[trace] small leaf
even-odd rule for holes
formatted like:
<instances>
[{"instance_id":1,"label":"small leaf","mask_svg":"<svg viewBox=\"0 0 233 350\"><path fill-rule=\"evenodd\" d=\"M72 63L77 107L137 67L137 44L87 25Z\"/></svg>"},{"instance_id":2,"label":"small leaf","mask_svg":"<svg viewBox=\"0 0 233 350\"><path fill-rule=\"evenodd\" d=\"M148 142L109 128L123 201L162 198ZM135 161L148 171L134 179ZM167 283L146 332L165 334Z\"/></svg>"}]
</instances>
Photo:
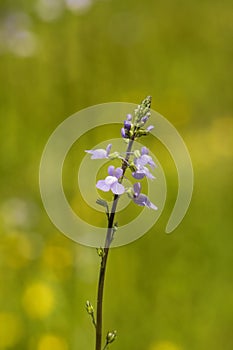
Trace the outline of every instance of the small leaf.
<instances>
[{"instance_id":1,"label":"small leaf","mask_svg":"<svg viewBox=\"0 0 233 350\"><path fill-rule=\"evenodd\" d=\"M97 199L96 202L97 204L106 208L106 209L108 213L109 209L108 205L106 201L102 199Z\"/></svg>"}]
</instances>

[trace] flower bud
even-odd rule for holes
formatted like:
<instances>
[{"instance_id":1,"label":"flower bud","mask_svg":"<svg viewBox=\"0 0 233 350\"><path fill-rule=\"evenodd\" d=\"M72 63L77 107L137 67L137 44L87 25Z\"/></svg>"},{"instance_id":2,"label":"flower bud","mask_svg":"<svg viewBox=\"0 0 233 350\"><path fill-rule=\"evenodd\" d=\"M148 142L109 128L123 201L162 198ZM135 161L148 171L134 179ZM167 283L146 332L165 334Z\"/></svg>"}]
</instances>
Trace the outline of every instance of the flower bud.
<instances>
[{"instance_id":1,"label":"flower bud","mask_svg":"<svg viewBox=\"0 0 233 350\"><path fill-rule=\"evenodd\" d=\"M124 128L129 131L131 128L131 122L127 120L125 120L124 123Z\"/></svg>"},{"instance_id":2,"label":"flower bud","mask_svg":"<svg viewBox=\"0 0 233 350\"><path fill-rule=\"evenodd\" d=\"M141 154L139 150L135 150L134 152L134 156L137 158L139 158Z\"/></svg>"},{"instance_id":3,"label":"flower bud","mask_svg":"<svg viewBox=\"0 0 233 350\"><path fill-rule=\"evenodd\" d=\"M151 126L148 126L146 130L149 132L150 131L155 127L153 125L149 125Z\"/></svg>"},{"instance_id":4,"label":"flower bud","mask_svg":"<svg viewBox=\"0 0 233 350\"><path fill-rule=\"evenodd\" d=\"M98 256L102 258L105 254L104 251L104 249L102 248L97 248L97 252Z\"/></svg>"},{"instance_id":5,"label":"flower bud","mask_svg":"<svg viewBox=\"0 0 233 350\"><path fill-rule=\"evenodd\" d=\"M144 115L146 116L142 117L141 121L144 125L146 123L149 117L148 115Z\"/></svg>"},{"instance_id":6,"label":"flower bud","mask_svg":"<svg viewBox=\"0 0 233 350\"><path fill-rule=\"evenodd\" d=\"M121 136L124 138L128 137L126 135L125 129L123 128L121 128Z\"/></svg>"},{"instance_id":7,"label":"flower bud","mask_svg":"<svg viewBox=\"0 0 233 350\"><path fill-rule=\"evenodd\" d=\"M92 315L94 313L94 309L91 303L89 303L91 302L87 300L86 303L86 309L88 314Z\"/></svg>"},{"instance_id":8,"label":"flower bud","mask_svg":"<svg viewBox=\"0 0 233 350\"><path fill-rule=\"evenodd\" d=\"M149 134L149 131L145 129L141 129L143 128L139 129L137 132L137 136L136 134L137 137L145 136Z\"/></svg>"},{"instance_id":9,"label":"flower bud","mask_svg":"<svg viewBox=\"0 0 233 350\"><path fill-rule=\"evenodd\" d=\"M113 342L116 338L116 335L117 333L115 329L114 331L110 332L107 333L106 340L107 344L109 344Z\"/></svg>"}]
</instances>

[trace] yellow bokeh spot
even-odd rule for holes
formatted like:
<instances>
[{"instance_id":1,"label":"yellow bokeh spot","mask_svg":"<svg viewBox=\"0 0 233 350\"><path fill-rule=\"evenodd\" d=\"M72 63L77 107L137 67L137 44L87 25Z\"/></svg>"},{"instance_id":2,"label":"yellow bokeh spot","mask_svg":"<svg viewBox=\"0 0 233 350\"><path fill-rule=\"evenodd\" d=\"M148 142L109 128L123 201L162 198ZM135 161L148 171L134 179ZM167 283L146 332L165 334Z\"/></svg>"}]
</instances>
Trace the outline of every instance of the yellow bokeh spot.
<instances>
[{"instance_id":1,"label":"yellow bokeh spot","mask_svg":"<svg viewBox=\"0 0 233 350\"><path fill-rule=\"evenodd\" d=\"M214 120L211 127L209 131L209 142L212 147L213 152L217 155L215 156L224 157L232 157L233 155L233 140L232 136L233 132L233 118L231 117L221 117L223 118L218 118Z\"/></svg>"},{"instance_id":2,"label":"yellow bokeh spot","mask_svg":"<svg viewBox=\"0 0 233 350\"><path fill-rule=\"evenodd\" d=\"M204 167L213 165L221 160L225 161L229 158L233 158L233 140L232 136L233 130L233 120L232 115L228 117L223 117L214 119L208 126L204 126L198 130L194 129L189 135L186 135L186 139L190 145L191 155L193 159L196 164Z\"/></svg>"},{"instance_id":3,"label":"yellow bokeh spot","mask_svg":"<svg viewBox=\"0 0 233 350\"><path fill-rule=\"evenodd\" d=\"M42 282L37 282L28 286L25 291L23 297L23 305L28 315L33 318L42 318L46 317L53 311L55 304L55 298L54 293L50 286L49 286Z\"/></svg>"},{"instance_id":4,"label":"yellow bokeh spot","mask_svg":"<svg viewBox=\"0 0 233 350\"><path fill-rule=\"evenodd\" d=\"M29 262L29 260L32 254L32 245L30 241L27 236L20 232L14 231L10 231L10 233L6 238L6 250L7 248L5 259L6 263L10 268L19 269L25 267Z\"/></svg>"},{"instance_id":5,"label":"yellow bokeh spot","mask_svg":"<svg viewBox=\"0 0 233 350\"><path fill-rule=\"evenodd\" d=\"M22 325L18 316L12 313L0 313L0 349L5 349L14 345L17 344L20 339L21 338L23 329L22 330Z\"/></svg>"},{"instance_id":6,"label":"yellow bokeh spot","mask_svg":"<svg viewBox=\"0 0 233 350\"><path fill-rule=\"evenodd\" d=\"M70 251L66 248L58 246L49 246L45 248L43 256L44 262L45 262L47 266L60 270L68 267L72 265L73 261L73 257Z\"/></svg>"},{"instance_id":7,"label":"yellow bokeh spot","mask_svg":"<svg viewBox=\"0 0 233 350\"><path fill-rule=\"evenodd\" d=\"M39 341L37 350L52 350L50 349L59 350L68 350L68 346L66 341L62 338L61 337L50 334L49 334L42 336L40 340Z\"/></svg>"},{"instance_id":8,"label":"yellow bokeh spot","mask_svg":"<svg viewBox=\"0 0 233 350\"><path fill-rule=\"evenodd\" d=\"M180 350L182 349L173 343L169 341L163 341L152 345L149 349L150 350Z\"/></svg>"}]
</instances>

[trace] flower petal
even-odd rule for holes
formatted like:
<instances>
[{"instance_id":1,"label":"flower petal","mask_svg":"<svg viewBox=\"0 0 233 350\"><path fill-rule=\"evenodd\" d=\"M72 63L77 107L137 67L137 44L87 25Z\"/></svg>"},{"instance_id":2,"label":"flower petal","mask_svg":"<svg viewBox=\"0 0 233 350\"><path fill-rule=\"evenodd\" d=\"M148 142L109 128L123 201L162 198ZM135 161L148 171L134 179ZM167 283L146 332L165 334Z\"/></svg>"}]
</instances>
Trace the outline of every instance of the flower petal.
<instances>
[{"instance_id":1,"label":"flower petal","mask_svg":"<svg viewBox=\"0 0 233 350\"><path fill-rule=\"evenodd\" d=\"M133 171L132 175L134 178L139 180L144 178L145 176L144 172L138 171L134 172Z\"/></svg>"},{"instance_id":2,"label":"flower petal","mask_svg":"<svg viewBox=\"0 0 233 350\"><path fill-rule=\"evenodd\" d=\"M123 185L117 182L115 182L115 183L111 185L111 190L114 194L118 194L119 195L124 193L125 191L125 189Z\"/></svg>"},{"instance_id":3,"label":"flower petal","mask_svg":"<svg viewBox=\"0 0 233 350\"><path fill-rule=\"evenodd\" d=\"M121 128L121 136L124 138L128 137L126 135L125 129L123 128Z\"/></svg>"},{"instance_id":4,"label":"flower petal","mask_svg":"<svg viewBox=\"0 0 233 350\"><path fill-rule=\"evenodd\" d=\"M147 147L143 146L141 149L141 155L145 155L144 154L148 155L149 153L149 149Z\"/></svg>"},{"instance_id":5,"label":"flower petal","mask_svg":"<svg viewBox=\"0 0 233 350\"><path fill-rule=\"evenodd\" d=\"M118 181L118 179L114 176L107 176L104 181L105 181L106 184L110 186L114 183Z\"/></svg>"},{"instance_id":6,"label":"flower petal","mask_svg":"<svg viewBox=\"0 0 233 350\"><path fill-rule=\"evenodd\" d=\"M121 178L122 174L123 174L123 170L122 169L118 167L118 168L115 169L115 174L114 174L118 179Z\"/></svg>"},{"instance_id":7,"label":"flower petal","mask_svg":"<svg viewBox=\"0 0 233 350\"><path fill-rule=\"evenodd\" d=\"M84 151L90 154L92 154L91 160L92 159L100 159L107 158L107 155L106 150L102 149L98 149L96 150L88 150Z\"/></svg>"},{"instance_id":8,"label":"flower petal","mask_svg":"<svg viewBox=\"0 0 233 350\"><path fill-rule=\"evenodd\" d=\"M155 210L159 209L152 203L151 203L147 196L143 194L140 194L138 197L133 199L133 200L137 205L141 206L145 206L151 209Z\"/></svg>"},{"instance_id":9,"label":"flower petal","mask_svg":"<svg viewBox=\"0 0 233 350\"><path fill-rule=\"evenodd\" d=\"M124 128L128 130L128 132L131 128L131 122L127 120L125 120L124 123Z\"/></svg>"},{"instance_id":10,"label":"flower petal","mask_svg":"<svg viewBox=\"0 0 233 350\"><path fill-rule=\"evenodd\" d=\"M152 175L147 167L143 167L143 169L141 171L145 174L147 178L151 179L155 179L156 178Z\"/></svg>"},{"instance_id":11,"label":"flower petal","mask_svg":"<svg viewBox=\"0 0 233 350\"><path fill-rule=\"evenodd\" d=\"M114 176L115 168L113 165L110 165L108 168L108 173L110 176Z\"/></svg>"},{"instance_id":12,"label":"flower petal","mask_svg":"<svg viewBox=\"0 0 233 350\"><path fill-rule=\"evenodd\" d=\"M157 167L157 166L151 157L151 160L148 161L148 165L149 164L151 168L153 168Z\"/></svg>"},{"instance_id":13,"label":"flower petal","mask_svg":"<svg viewBox=\"0 0 233 350\"><path fill-rule=\"evenodd\" d=\"M96 185L97 188L105 192L108 192L110 189L110 185L106 184L105 180L99 180Z\"/></svg>"},{"instance_id":14,"label":"flower petal","mask_svg":"<svg viewBox=\"0 0 233 350\"><path fill-rule=\"evenodd\" d=\"M141 121L144 125L146 123L149 117L147 114L146 116L142 117Z\"/></svg>"},{"instance_id":15,"label":"flower petal","mask_svg":"<svg viewBox=\"0 0 233 350\"><path fill-rule=\"evenodd\" d=\"M158 210L158 207L154 205L154 204L149 201L149 205L147 205L150 209L157 210Z\"/></svg>"},{"instance_id":16,"label":"flower petal","mask_svg":"<svg viewBox=\"0 0 233 350\"><path fill-rule=\"evenodd\" d=\"M108 146L106 148L106 156L108 157L109 154L112 146L112 144L108 144Z\"/></svg>"},{"instance_id":17,"label":"flower petal","mask_svg":"<svg viewBox=\"0 0 233 350\"><path fill-rule=\"evenodd\" d=\"M134 194L135 197L138 197L140 193L141 189L141 184L137 182L137 184L136 182L133 186Z\"/></svg>"},{"instance_id":18,"label":"flower petal","mask_svg":"<svg viewBox=\"0 0 233 350\"><path fill-rule=\"evenodd\" d=\"M137 167L138 166L142 167L149 163L152 159L149 155L145 154L141 156L137 159L136 159L135 163Z\"/></svg>"},{"instance_id":19,"label":"flower petal","mask_svg":"<svg viewBox=\"0 0 233 350\"><path fill-rule=\"evenodd\" d=\"M137 205L141 206L145 206L148 199L146 195L142 194L139 195L139 196L133 199L133 200Z\"/></svg>"}]
</instances>

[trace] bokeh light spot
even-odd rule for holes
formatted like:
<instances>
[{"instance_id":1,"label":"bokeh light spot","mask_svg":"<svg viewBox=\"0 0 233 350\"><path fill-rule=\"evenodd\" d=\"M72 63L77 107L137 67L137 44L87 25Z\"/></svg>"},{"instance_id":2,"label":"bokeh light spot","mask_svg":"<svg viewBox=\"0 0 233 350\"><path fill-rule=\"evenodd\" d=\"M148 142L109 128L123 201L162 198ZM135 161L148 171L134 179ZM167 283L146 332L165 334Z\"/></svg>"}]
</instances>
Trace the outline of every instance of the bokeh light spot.
<instances>
[{"instance_id":1,"label":"bokeh light spot","mask_svg":"<svg viewBox=\"0 0 233 350\"><path fill-rule=\"evenodd\" d=\"M50 22L58 19L63 13L64 5L62 0L38 0L37 4L36 5L36 10L39 17L43 20L47 22Z\"/></svg>"},{"instance_id":2,"label":"bokeh light spot","mask_svg":"<svg viewBox=\"0 0 233 350\"><path fill-rule=\"evenodd\" d=\"M67 8L71 11L76 12L85 11L89 9L92 4L92 0L65 0L66 2Z\"/></svg>"},{"instance_id":3,"label":"bokeh light spot","mask_svg":"<svg viewBox=\"0 0 233 350\"><path fill-rule=\"evenodd\" d=\"M68 346L66 341L62 338L59 336L58 336L51 334L45 334L47 335L43 335L39 341L37 350L52 350L50 349L59 350L68 350Z\"/></svg>"},{"instance_id":4,"label":"bokeh light spot","mask_svg":"<svg viewBox=\"0 0 233 350\"><path fill-rule=\"evenodd\" d=\"M68 278L70 275L71 267L73 263L74 259L74 256L72 255L72 251L64 247L51 245L49 245L44 249L43 256L43 261L44 265L50 269L52 269L56 275L60 278Z\"/></svg>"},{"instance_id":5,"label":"bokeh light spot","mask_svg":"<svg viewBox=\"0 0 233 350\"><path fill-rule=\"evenodd\" d=\"M23 331L21 322L17 315L7 312L5 313L0 313L0 349L5 349L9 347L11 347L17 344L20 339L22 335L22 331Z\"/></svg>"},{"instance_id":6,"label":"bokeh light spot","mask_svg":"<svg viewBox=\"0 0 233 350\"><path fill-rule=\"evenodd\" d=\"M152 345L149 349L150 350L181 350L181 348L173 343L169 341L162 341Z\"/></svg>"},{"instance_id":7,"label":"bokeh light spot","mask_svg":"<svg viewBox=\"0 0 233 350\"><path fill-rule=\"evenodd\" d=\"M25 309L25 310L30 317L35 318L42 318L46 317L53 311L55 304L55 299L54 292L51 288L51 287L42 282L37 282L32 284L27 287L24 293L22 302Z\"/></svg>"}]
</instances>

